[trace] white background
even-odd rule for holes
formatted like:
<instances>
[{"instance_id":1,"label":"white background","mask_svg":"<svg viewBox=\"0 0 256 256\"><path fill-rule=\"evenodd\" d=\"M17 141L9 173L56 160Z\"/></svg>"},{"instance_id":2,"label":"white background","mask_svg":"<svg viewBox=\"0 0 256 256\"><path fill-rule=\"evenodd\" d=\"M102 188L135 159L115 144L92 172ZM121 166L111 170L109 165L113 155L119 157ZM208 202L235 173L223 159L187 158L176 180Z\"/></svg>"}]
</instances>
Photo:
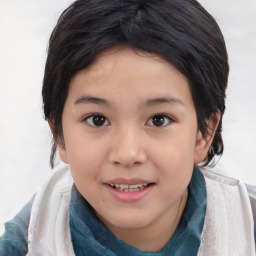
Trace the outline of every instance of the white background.
<instances>
[{"instance_id":1,"label":"white background","mask_svg":"<svg viewBox=\"0 0 256 256\"><path fill-rule=\"evenodd\" d=\"M49 129L43 118L43 113L41 105L41 89L46 52L48 38L62 10L73 1L69 0L28 0L24 1L16 0L0 0L0 233L3 232L3 223L14 216L51 172L49 165L50 144L51 138ZM252 184L256 184L256 0L200 0L204 7L215 17L223 32L226 40L229 56L231 69L227 97L227 109L224 120L224 130L223 134L225 146L225 152L217 167L246 182Z\"/></svg>"}]
</instances>

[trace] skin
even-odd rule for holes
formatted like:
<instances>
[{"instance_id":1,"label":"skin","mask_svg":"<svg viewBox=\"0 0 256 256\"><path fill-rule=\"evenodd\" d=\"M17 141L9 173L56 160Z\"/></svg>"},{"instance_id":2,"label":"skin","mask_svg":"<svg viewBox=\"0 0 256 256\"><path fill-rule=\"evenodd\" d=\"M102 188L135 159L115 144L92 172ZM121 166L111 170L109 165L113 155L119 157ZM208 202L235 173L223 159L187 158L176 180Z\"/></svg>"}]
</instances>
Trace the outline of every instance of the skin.
<instances>
[{"instance_id":1,"label":"skin","mask_svg":"<svg viewBox=\"0 0 256 256\"><path fill-rule=\"evenodd\" d=\"M63 112L63 128L64 142L58 141L59 154L62 161L69 164L75 184L82 195L92 206L100 220L114 233L116 237L141 250L157 251L163 248L175 232L185 207L187 199L187 188L191 178L194 164L201 162L205 157L213 138L214 133L203 137L197 126L196 112L187 79L172 65L156 55L137 51L124 47L111 49L100 54L90 67L80 72L72 79ZM135 202L122 202L113 197L106 189L104 183L117 178L137 178L149 181L154 184L148 194L140 200ZM102 125L96 126L91 115L96 113L101 115ZM209 120L208 124L214 131L219 119L217 114L213 120ZM157 114L161 114L162 124L158 122L153 117Z\"/></svg>"}]
</instances>

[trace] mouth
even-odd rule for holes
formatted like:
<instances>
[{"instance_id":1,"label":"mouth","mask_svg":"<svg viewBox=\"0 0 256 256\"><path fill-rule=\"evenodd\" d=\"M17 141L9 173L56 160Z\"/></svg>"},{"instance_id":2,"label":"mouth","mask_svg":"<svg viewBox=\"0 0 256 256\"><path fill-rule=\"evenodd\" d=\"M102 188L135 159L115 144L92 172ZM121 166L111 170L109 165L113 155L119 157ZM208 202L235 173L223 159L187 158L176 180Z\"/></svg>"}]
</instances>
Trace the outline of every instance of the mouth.
<instances>
[{"instance_id":1,"label":"mouth","mask_svg":"<svg viewBox=\"0 0 256 256\"><path fill-rule=\"evenodd\" d=\"M128 180L124 179L117 179L104 183L104 184L107 190L111 196L115 199L124 203L130 203L137 202L141 200L151 193L151 192L154 188L156 184L145 180L135 179Z\"/></svg>"},{"instance_id":2,"label":"mouth","mask_svg":"<svg viewBox=\"0 0 256 256\"><path fill-rule=\"evenodd\" d=\"M110 186L114 189L119 191L122 192L137 192L141 191L147 187L153 185L153 183L144 183L140 184L130 184L132 185L128 184L107 184Z\"/></svg>"}]
</instances>

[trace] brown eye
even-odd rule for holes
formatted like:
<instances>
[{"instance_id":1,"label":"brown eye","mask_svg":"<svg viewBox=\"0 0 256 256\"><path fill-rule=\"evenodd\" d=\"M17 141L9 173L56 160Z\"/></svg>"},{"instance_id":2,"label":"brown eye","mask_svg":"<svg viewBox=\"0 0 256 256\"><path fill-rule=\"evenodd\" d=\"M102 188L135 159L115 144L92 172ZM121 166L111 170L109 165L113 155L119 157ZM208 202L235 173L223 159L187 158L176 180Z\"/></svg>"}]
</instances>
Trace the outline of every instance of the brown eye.
<instances>
[{"instance_id":1,"label":"brown eye","mask_svg":"<svg viewBox=\"0 0 256 256\"><path fill-rule=\"evenodd\" d=\"M89 116L85 119L88 124L95 127L99 127L109 125L109 123L107 119L103 116L102 115L94 114L95 115L91 115Z\"/></svg>"},{"instance_id":2,"label":"brown eye","mask_svg":"<svg viewBox=\"0 0 256 256\"><path fill-rule=\"evenodd\" d=\"M163 116L157 115L159 116L154 116L152 119L152 123L156 126L162 126L164 124L164 120L165 121Z\"/></svg>"},{"instance_id":3,"label":"brown eye","mask_svg":"<svg viewBox=\"0 0 256 256\"><path fill-rule=\"evenodd\" d=\"M149 119L151 120L148 121L148 125L158 127L163 127L168 125L172 120L169 116L158 114L159 115L155 115Z\"/></svg>"}]
</instances>

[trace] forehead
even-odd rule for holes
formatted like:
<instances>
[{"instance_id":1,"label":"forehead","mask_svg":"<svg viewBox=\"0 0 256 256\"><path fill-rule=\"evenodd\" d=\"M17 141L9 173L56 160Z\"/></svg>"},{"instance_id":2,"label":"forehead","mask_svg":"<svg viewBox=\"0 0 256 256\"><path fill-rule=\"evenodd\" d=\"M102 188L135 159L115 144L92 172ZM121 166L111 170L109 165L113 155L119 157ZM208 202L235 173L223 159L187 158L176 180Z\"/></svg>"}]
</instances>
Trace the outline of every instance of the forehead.
<instances>
[{"instance_id":1,"label":"forehead","mask_svg":"<svg viewBox=\"0 0 256 256\"><path fill-rule=\"evenodd\" d=\"M191 100L191 95L188 83L186 77L182 74L171 64L158 55L141 51L136 51L128 47L124 48L117 47L119 48L113 48L100 54L90 66L76 74L71 81L68 98L72 97L73 98L82 95L103 95L109 98L116 96L125 94L129 97L137 98L139 100L144 98L169 96L171 97L182 98L182 101Z\"/></svg>"},{"instance_id":2,"label":"forehead","mask_svg":"<svg viewBox=\"0 0 256 256\"><path fill-rule=\"evenodd\" d=\"M107 50L98 55L98 56L91 65L87 68L81 71L81 73L85 74L89 77L95 75L96 77L107 74L109 72L114 72L118 70L122 71L127 70L119 74L123 76L127 75L127 77L131 75L137 76L139 75L143 78L149 77L149 71L152 71L151 75L156 76L158 72L160 78L163 73L167 73L171 72L176 74L176 77L186 79L173 65L168 62L162 57L156 54L152 53L144 52L146 51L132 49L128 47L123 46L119 46Z\"/></svg>"}]
</instances>

